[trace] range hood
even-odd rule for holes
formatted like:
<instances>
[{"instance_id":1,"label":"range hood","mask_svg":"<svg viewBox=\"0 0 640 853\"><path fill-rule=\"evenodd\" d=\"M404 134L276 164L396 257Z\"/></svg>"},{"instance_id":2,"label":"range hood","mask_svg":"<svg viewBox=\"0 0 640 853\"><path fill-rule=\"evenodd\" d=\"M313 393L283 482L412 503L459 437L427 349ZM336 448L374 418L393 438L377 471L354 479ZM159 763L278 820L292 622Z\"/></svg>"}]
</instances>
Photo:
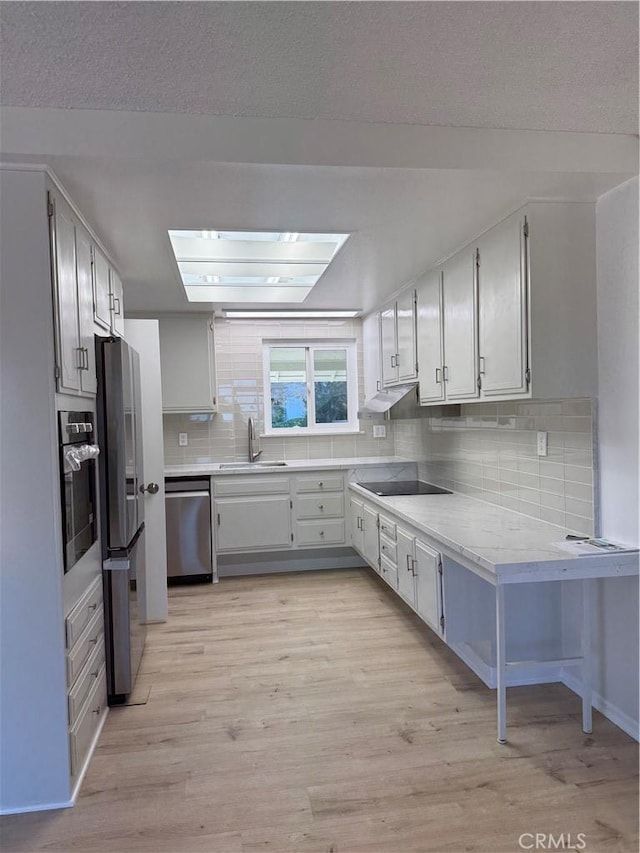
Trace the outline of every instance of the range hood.
<instances>
[{"instance_id":1,"label":"range hood","mask_svg":"<svg viewBox=\"0 0 640 853\"><path fill-rule=\"evenodd\" d=\"M415 382L410 384L396 386L380 391L373 397L365 401L364 406L358 411L357 418L363 419L379 417L387 412L397 403L410 393L415 391L418 383Z\"/></svg>"}]
</instances>

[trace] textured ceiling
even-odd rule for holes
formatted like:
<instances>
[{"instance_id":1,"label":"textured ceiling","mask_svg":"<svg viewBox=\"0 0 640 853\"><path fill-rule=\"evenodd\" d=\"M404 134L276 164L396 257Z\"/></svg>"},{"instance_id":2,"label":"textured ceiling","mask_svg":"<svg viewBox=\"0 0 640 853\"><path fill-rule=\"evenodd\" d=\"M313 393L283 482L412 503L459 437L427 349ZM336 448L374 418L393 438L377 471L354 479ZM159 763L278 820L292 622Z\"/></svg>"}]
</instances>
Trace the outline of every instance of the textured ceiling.
<instances>
[{"instance_id":1,"label":"textured ceiling","mask_svg":"<svg viewBox=\"0 0 640 853\"><path fill-rule=\"evenodd\" d=\"M2 33L0 60L2 103L17 106L170 112L241 116L344 119L368 122L621 133L637 133L638 5L631 2L177 2L31 2L3 2L1 7Z\"/></svg>"}]
</instances>

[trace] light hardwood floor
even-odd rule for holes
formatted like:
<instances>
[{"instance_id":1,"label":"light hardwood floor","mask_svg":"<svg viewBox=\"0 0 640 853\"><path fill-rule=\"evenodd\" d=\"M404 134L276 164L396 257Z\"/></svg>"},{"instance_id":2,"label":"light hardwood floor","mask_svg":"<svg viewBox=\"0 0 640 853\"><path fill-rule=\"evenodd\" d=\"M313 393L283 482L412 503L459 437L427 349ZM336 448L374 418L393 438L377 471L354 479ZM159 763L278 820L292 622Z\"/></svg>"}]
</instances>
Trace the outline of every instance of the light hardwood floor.
<instances>
[{"instance_id":1,"label":"light hardwood floor","mask_svg":"<svg viewBox=\"0 0 640 853\"><path fill-rule=\"evenodd\" d=\"M489 853L520 851L521 833L563 833L564 850L584 833L588 852L638 850L637 744L596 712L593 736L581 733L579 699L559 684L509 690L509 745L495 743L495 696L367 569L228 579L216 585L172 589L169 622L151 627L136 696L148 696L147 704L111 710L75 809L5 818L1 826L3 852L44 850L122 853L245 853L279 851L290 853L386 853L479 851Z\"/></svg>"}]
</instances>

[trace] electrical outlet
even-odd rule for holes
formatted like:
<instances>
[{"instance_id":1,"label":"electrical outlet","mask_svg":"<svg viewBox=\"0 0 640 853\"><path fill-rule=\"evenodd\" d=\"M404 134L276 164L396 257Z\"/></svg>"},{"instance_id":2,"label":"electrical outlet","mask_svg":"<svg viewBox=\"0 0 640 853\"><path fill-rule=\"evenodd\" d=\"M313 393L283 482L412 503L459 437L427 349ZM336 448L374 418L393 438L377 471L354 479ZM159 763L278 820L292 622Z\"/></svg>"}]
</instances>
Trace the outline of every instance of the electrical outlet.
<instances>
[{"instance_id":1,"label":"electrical outlet","mask_svg":"<svg viewBox=\"0 0 640 853\"><path fill-rule=\"evenodd\" d=\"M188 435L186 432L182 432L180 433L179 434L179 446L183 447L188 446Z\"/></svg>"},{"instance_id":2,"label":"electrical outlet","mask_svg":"<svg viewBox=\"0 0 640 853\"><path fill-rule=\"evenodd\" d=\"M547 431L537 432L537 456L547 456L548 452L548 435Z\"/></svg>"},{"instance_id":3,"label":"electrical outlet","mask_svg":"<svg viewBox=\"0 0 640 853\"><path fill-rule=\"evenodd\" d=\"M386 438L386 425L373 425L373 438Z\"/></svg>"}]
</instances>

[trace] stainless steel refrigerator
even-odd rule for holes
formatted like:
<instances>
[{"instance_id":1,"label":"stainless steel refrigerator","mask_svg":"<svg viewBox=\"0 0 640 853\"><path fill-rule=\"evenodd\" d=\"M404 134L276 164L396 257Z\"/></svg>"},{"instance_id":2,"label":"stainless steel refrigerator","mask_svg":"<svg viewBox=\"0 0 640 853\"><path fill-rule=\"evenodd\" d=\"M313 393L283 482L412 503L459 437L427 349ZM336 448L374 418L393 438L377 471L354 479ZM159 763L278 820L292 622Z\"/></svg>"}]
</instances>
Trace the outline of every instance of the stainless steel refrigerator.
<instances>
[{"instance_id":1,"label":"stainless steel refrigerator","mask_svg":"<svg viewBox=\"0 0 640 853\"><path fill-rule=\"evenodd\" d=\"M98 377L98 436L100 448L100 508L104 593L107 676L109 704L122 704L133 689L142 656L146 634L144 603L145 580L144 527L142 432L139 359L136 351L120 338L96 338Z\"/></svg>"}]
</instances>

